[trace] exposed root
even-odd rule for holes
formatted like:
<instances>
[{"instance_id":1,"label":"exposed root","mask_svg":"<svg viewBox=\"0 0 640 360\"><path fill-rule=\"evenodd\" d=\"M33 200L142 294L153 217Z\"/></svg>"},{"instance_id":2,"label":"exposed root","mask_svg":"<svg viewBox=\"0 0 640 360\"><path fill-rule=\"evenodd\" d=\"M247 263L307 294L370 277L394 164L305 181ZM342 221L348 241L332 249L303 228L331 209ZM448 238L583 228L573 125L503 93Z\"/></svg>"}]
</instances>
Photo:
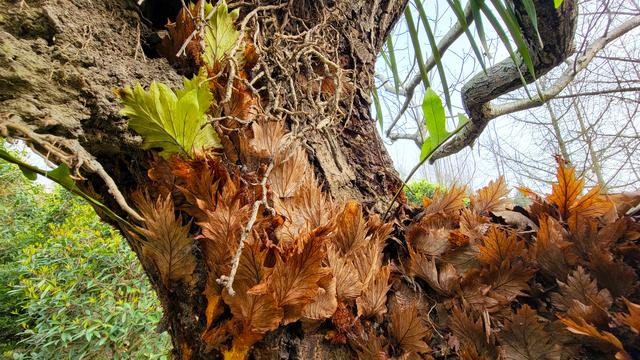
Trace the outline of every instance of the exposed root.
<instances>
[{"instance_id":1,"label":"exposed root","mask_svg":"<svg viewBox=\"0 0 640 360\"><path fill-rule=\"evenodd\" d=\"M48 134L40 134L33 131L18 120L14 119L8 119L0 123L0 133L4 136L10 136L23 140L30 145L35 145L39 150L38 151L46 161L64 163L74 171L74 178L81 180L85 178L80 174L81 168L97 174L105 183L109 192L123 210L133 218L143 222L144 220L139 214L128 205L123 195L114 181L104 169L100 163L85 149L80 144L78 140L64 138Z\"/></svg>"},{"instance_id":2,"label":"exposed root","mask_svg":"<svg viewBox=\"0 0 640 360\"><path fill-rule=\"evenodd\" d=\"M251 215L241 234L237 250L232 260L232 265L231 270L228 276L223 275L215 281L226 288L230 296L234 296L235 292L233 288L233 283L239 264L245 242L253 227L257 218L259 208L263 205L273 213L273 209L268 205L267 195L268 191L266 184L269 176L274 165L273 161L270 161L266 169L260 184L262 189L262 197L258 200L254 202Z\"/></svg>"}]
</instances>

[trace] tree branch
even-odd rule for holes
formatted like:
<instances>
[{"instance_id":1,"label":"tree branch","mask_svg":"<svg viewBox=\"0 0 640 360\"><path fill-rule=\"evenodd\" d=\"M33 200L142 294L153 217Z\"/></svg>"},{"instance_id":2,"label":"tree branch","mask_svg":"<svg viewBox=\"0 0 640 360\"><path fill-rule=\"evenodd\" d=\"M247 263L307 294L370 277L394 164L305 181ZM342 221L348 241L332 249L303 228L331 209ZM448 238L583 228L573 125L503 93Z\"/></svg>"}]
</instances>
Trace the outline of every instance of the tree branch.
<instances>
[{"instance_id":1,"label":"tree branch","mask_svg":"<svg viewBox=\"0 0 640 360\"><path fill-rule=\"evenodd\" d=\"M606 45L619 38L633 29L640 26L640 16L635 16L607 33L608 34L598 39L588 46L582 55L576 58L573 66L569 66L555 82L548 88L530 99L522 99L499 105L493 105L489 102L482 104L480 116L474 117L472 122L469 122L465 128L456 137L437 152L432 158L432 162L438 159L458 152L475 141L482 132L489 121L500 116L536 107L542 105L548 100L554 98L572 82L580 71L584 70L595 57Z\"/></svg>"}]
</instances>

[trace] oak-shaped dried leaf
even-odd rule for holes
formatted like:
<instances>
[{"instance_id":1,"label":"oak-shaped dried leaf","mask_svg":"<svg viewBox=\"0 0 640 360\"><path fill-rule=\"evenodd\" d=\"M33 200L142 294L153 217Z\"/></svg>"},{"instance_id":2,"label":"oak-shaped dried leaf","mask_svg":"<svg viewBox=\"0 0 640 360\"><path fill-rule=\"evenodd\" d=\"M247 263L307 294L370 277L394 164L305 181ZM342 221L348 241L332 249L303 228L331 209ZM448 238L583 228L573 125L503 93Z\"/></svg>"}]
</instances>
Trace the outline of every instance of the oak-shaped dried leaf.
<instances>
[{"instance_id":1,"label":"oak-shaped dried leaf","mask_svg":"<svg viewBox=\"0 0 640 360\"><path fill-rule=\"evenodd\" d=\"M327 250L327 259L333 275L336 280L336 293L338 301L346 301L354 299L360 295L363 289L363 285L359 278L358 273L350 259L342 256L335 250L333 246L329 246Z\"/></svg>"},{"instance_id":2,"label":"oak-shaped dried leaf","mask_svg":"<svg viewBox=\"0 0 640 360\"><path fill-rule=\"evenodd\" d=\"M329 275L319 281L320 286L312 303L308 304L303 311L303 316L309 319L318 320L330 318L336 311L338 303L336 291L336 278L330 275Z\"/></svg>"},{"instance_id":3,"label":"oak-shaped dried leaf","mask_svg":"<svg viewBox=\"0 0 640 360\"><path fill-rule=\"evenodd\" d=\"M264 261L266 254L266 250L261 251L259 242L246 245L243 250L235 277L233 286L236 293L233 297L225 290L223 293L224 302L230 307L234 318L242 321L245 331L256 333L265 333L268 331L276 329L283 317L283 309L279 307L271 294L254 294L248 291L265 280L271 270L264 267Z\"/></svg>"},{"instance_id":4,"label":"oak-shaped dried leaf","mask_svg":"<svg viewBox=\"0 0 640 360\"><path fill-rule=\"evenodd\" d=\"M225 116L228 116L246 121L253 120L257 114L256 108L257 98L246 84L246 83L238 79L233 82L232 94L228 102L222 104ZM219 98L224 98L222 94L227 90L218 89ZM242 79L247 76L241 71L239 75Z\"/></svg>"},{"instance_id":5,"label":"oak-shaped dried leaf","mask_svg":"<svg viewBox=\"0 0 640 360\"><path fill-rule=\"evenodd\" d=\"M482 238L489 225L487 223L487 219L476 212L470 209L464 209L461 214L459 224L460 228L460 232L464 235L468 237L471 242L478 240Z\"/></svg>"},{"instance_id":6,"label":"oak-shaped dried leaf","mask_svg":"<svg viewBox=\"0 0 640 360\"><path fill-rule=\"evenodd\" d=\"M207 217L204 210L215 211L220 194L225 203L229 204L240 195L237 178L231 177L228 171L217 156L210 153L203 153L197 152L194 159L185 159L174 155L170 160L169 165L171 174L175 179L176 186L185 197L186 203L182 205L180 209L200 222L206 221Z\"/></svg>"},{"instance_id":7,"label":"oak-shaped dried leaf","mask_svg":"<svg viewBox=\"0 0 640 360\"><path fill-rule=\"evenodd\" d=\"M506 201L506 197L510 191L506 185L504 177L500 176L497 180L489 182L487 186L480 189L475 195L471 197L471 206L478 214L484 214L498 210L501 210Z\"/></svg>"},{"instance_id":8,"label":"oak-shaped dried leaf","mask_svg":"<svg viewBox=\"0 0 640 360\"><path fill-rule=\"evenodd\" d=\"M627 214L627 212L633 208L637 207L640 203L640 191L633 192L626 192L615 194L610 194L609 198L615 205L618 216L622 217Z\"/></svg>"},{"instance_id":9,"label":"oak-shaped dried leaf","mask_svg":"<svg viewBox=\"0 0 640 360\"><path fill-rule=\"evenodd\" d=\"M640 305L631 302L625 298L622 298L627 308L628 314L620 313L616 314L616 319L623 324L629 327L634 332L637 334L640 334Z\"/></svg>"},{"instance_id":10,"label":"oak-shaped dried leaf","mask_svg":"<svg viewBox=\"0 0 640 360\"><path fill-rule=\"evenodd\" d=\"M374 242L365 247L360 247L347 255L353 264L360 281L365 288L371 283L382 266L383 254L381 245Z\"/></svg>"},{"instance_id":11,"label":"oak-shaped dried leaf","mask_svg":"<svg viewBox=\"0 0 640 360\"><path fill-rule=\"evenodd\" d=\"M466 275L462 280L460 286L461 290L459 291L458 295L464 306L466 308L484 312L495 312L504 308L504 304L502 304L497 300L492 297L488 296L491 286L484 283L480 276L481 270L475 269L466 274Z\"/></svg>"},{"instance_id":12,"label":"oak-shaped dried leaf","mask_svg":"<svg viewBox=\"0 0 640 360\"><path fill-rule=\"evenodd\" d=\"M298 145L289 147L287 151L281 151L274 157L274 166L269 176L269 181L271 188L275 195L281 198L291 197L301 185L307 176L309 165L306 152Z\"/></svg>"},{"instance_id":13,"label":"oak-shaped dried leaf","mask_svg":"<svg viewBox=\"0 0 640 360\"><path fill-rule=\"evenodd\" d=\"M144 235L146 240L142 243L142 253L144 257L149 259L154 263L160 274L163 284L169 289L173 283L180 281L189 282L196 265L196 261L192 252L193 240L189 235L190 224L182 225L182 220L175 215L173 201L169 195L165 199L159 198L154 202L146 195L137 197L136 201L139 210L145 221L144 226L137 229Z\"/></svg>"},{"instance_id":14,"label":"oak-shaped dried leaf","mask_svg":"<svg viewBox=\"0 0 640 360\"><path fill-rule=\"evenodd\" d=\"M550 277L558 279L565 279L570 269L570 265L567 260L566 249L572 244L565 240L566 234L561 224L549 216L544 215L539 218L540 227L536 235L536 241L533 248L533 253L535 258L544 274Z\"/></svg>"},{"instance_id":15,"label":"oak-shaped dried leaf","mask_svg":"<svg viewBox=\"0 0 640 360\"><path fill-rule=\"evenodd\" d=\"M329 196L323 193L314 176L310 174L301 185L292 197L282 199L277 197L273 199L273 206L277 213L283 215L286 219L285 223L276 230L276 235L280 242L284 244L292 242L300 233L320 227L329 225L332 221L337 210Z\"/></svg>"},{"instance_id":16,"label":"oak-shaped dried leaf","mask_svg":"<svg viewBox=\"0 0 640 360\"><path fill-rule=\"evenodd\" d=\"M272 158L278 153L286 140L285 130L283 121L268 121L256 122L258 121L252 123L253 138L250 142L250 144L256 154L267 157Z\"/></svg>"},{"instance_id":17,"label":"oak-shaped dried leaf","mask_svg":"<svg viewBox=\"0 0 640 360\"><path fill-rule=\"evenodd\" d=\"M561 158L557 156L556 161L558 165L557 170L557 183L552 184L552 193L547 197L548 201L556 205L561 216L565 220L569 218L569 211L580 195L584 187L584 179L576 179L575 167L567 165L565 161Z\"/></svg>"},{"instance_id":18,"label":"oak-shaped dried leaf","mask_svg":"<svg viewBox=\"0 0 640 360\"><path fill-rule=\"evenodd\" d=\"M511 315L504 323L504 329L499 333L498 338L502 346L504 360L560 360L561 356L561 347L554 342L552 335L547 332L539 321L536 311L531 309L528 305L523 305L516 313Z\"/></svg>"},{"instance_id":19,"label":"oak-shaped dried leaf","mask_svg":"<svg viewBox=\"0 0 640 360\"><path fill-rule=\"evenodd\" d=\"M604 215L612 211L615 207L614 203L605 196L601 194L601 188L598 186L594 186L590 191L575 202L569 210L569 217L567 221L570 227L571 228L577 217L590 218L596 218Z\"/></svg>"},{"instance_id":20,"label":"oak-shaped dried leaf","mask_svg":"<svg viewBox=\"0 0 640 360\"><path fill-rule=\"evenodd\" d=\"M417 304L413 303L406 307L398 306L394 307L394 311L390 315L390 319L388 329L389 339L392 347L397 350L400 349L404 352L425 353L432 351L425 341L429 341L431 334L430 330L425 326L423 317L419 314Z\"/></svg>"},{"instance_id":21,"label":"oak-shaped dried leaf","mask_svg":"<svg viewBox=\"0 0 640 360\"><path fill-rule=\"evenodd\" d=\"M483 243L479 248L478 259L483 263L490 265L500 266L505 261L509 262L511 260L525 255L526 249L523 241L519 241L517 236L514 232L509 234L506 232L501 230L496 226L492 226L483 238Z\"/></svg>"},{"instance_id":22,"label":"oak-shaped dried leaf","mask_svg":"<svg viewBox=\"0 0 640 360\"><path fill-rule=\"evenodd\" d=\"M243 204L239 198L231 195L232 191L230 186L225 186L223 193L219 196L214 210L204 210L207 220L196 223L202 228L202 235L200 239L205 257L206 262L210 270L217 275L224 274L229 266L231 258L239 244L241 233L251 210L249 204Z\"/></svg>"},{"instance_id":23,"label":"oak-shaped dried leaf","mask_svg":"<svg viewBox=\"0 0 640 360\"><path fill-rule=\"evenodd\" d=\"M359 202L351 200L346 203L343 212L337 216L337 229L335 241L338 249L344 254L346 254L353 250L366 245L365 240L367 233L366 223L363 216L362 207Z\"/></svg>"},{"instance_id":24,"label":"oak-shaped dried leaf","mask_svg":"<svg viewBox=\"0 0 640 360\"><path fill-rule=\"evenodd\" d=\"M566 326L567 330L574 334L587 336L600 342L606 343L612 346L616 349L624 353L624 347L618 338L610 332L605 331L601 331L593 325L587 322L583 319L572 319L560 317L560 321Z\"/></svg>"},{"instance_id":25,"label":"oak-shaped dried leaf","mask_svg":"<svg viewBox=\"0 0 640 360\"><path fill-rule=\"evenodd\" d=\"M172 65L176 66L183 71L187 71L200 61L201 46L199 42L194 36L186 47L184 55L180 57L176 56L186 41L195 29L195 23L191 18L190 13L194 5L189 8L182 8L178 14L175 22L169 22L165 25L167 29L167 34L162 39L157 49L159 54L167 59Z\"/></svg>"},{"instance_id":26,"label":"oak-shaped dried leaf","mask_svg":"<svg viewBox=\"0 0 640 360\"><path fill-rule=\"evenodd\" d=\"M570 211L571 213L585 217L597 217L605 215L613 208L615 208L615 204L607 197L601 194L602 190L600 187L596 186L591 189L588 193L583 196L571 207Z\"/></svg>"},{"instance_id":27,"label":"oak-shaped dried leaf","mask_svg":"<svg viewBox=\"0 0 640 360\"><path fill-rule=\"evenodd\" d=\"M278 259L271 275L268 280L268 285L271 290L278 306L284 308L284 320L285 324L299 319L305 306L313 301L320 287L319 281L330 274L330 269L322 266L322 262L325 257L325 241L328 237L327 228L321 228L304 235L298 242L282 259Z\"/></svg>"},{"instance_id":28,"label":"oak-shaped dried leaf","mask_svg":"<svg viewBox=\"0 0 640 360\"><path fill-rule=\"evenodd\" d=\"M593 218L605 215L611 211L615 206L608 198L600 194L602 189L598 186L593 187L588 193L581 197L580 196L584 187L584 179L580 179L576 178L575 167L567 165L564 160L559 157L556 160L558 164L557 173L557 183L553 184L552 189L552 194L547 197L550 202L556 205L561 218L567 222L571 228L576 221L576 217Z\"/></svg>"},{"instance_id":29,"label":"oak-shaped dried leaf","mask_svg":"<svg viewBox=\"0 0 640 360\"><path fill-rule=\"evenodd\" d=\"M607 224L603 227L598 230L597 239L597 246L603 249L607 249L614 245L618 240L624 238L627 234L629 230L633 225L633 221L628 217L622 217L613 222Z\"/></svg>"},{"instance_id":30,"label":"oak-shaped dried leaf","mask_svg":"<svg viewBox=\"0 0 640 360\"><path fill-rule=\"evenodd\" d=\"M477 258L479 251L479 246L476 241L471 241L467 244L453 249L447 252L441 256L441 260L445 263L453 264L458 274L464 276L467 272L476 268L480 265Z\"/></svg>"},{"instance_id":31,"label":"oak-shaped dried leaf","mask_svg":"<svg viewBox=\"0 0 640 360\"><path fill-rule=\"evenodd\" d=\"M505 261L499 266L490 266L488 270L483 271L482 275L484 282L490 285L487 295L492 298L498 301L499 304L504 306L510 304L518 296L526 296L525 291L529 290L528 282L536 271L528 268L522 263L518 263L510 264ZM491 312L499 310L497 309L488 309Z\"/></svg>"},{"instance_id":32,"label":"oak-shaped dried leaf","mask_svg":"<svg viewBox=\"0 0 640 360\"><path fill-rule=\"evenodd\" d=\"M478 357L466 357L470 359L474 358L477 359L484 357L491 359L497 359L499 355L495 346L495 339L493 334L487 335L483 321L481 316L477 316L462 309L457 306L453 308L451 316L449 318L449 327L453 333L459 340L461 349L474 353Z\"/></svg>"},{"instance_id":33,"label":"oak-shaped dried leaf","mask_svg":"<svg viewBox=\"0 0 640 360\"><path fill-rule=\"evenodd\" d=\"M380 323L383 315L387 312L386 301L387 303L387 294L391 286L389 282L390 273L391 269L388 265L381 268L359 297L356 300L357 310L358 316L362 318L375 317Z\"/></svg>"},{"instance_id":34,"label":"oak-shaped dried leaf","mask_svg":"<svg viewBox=\"0 0 640 360\"><path fill-rule=\"evenodd\" d=\"M597 284L585 270L580 266L568 276L566 283L558 280L559 292L551 294L552 303L559 311L571 313L574 320L578 317L595 324L606 324L608 321L608 311L613 301L608 290L604 289L598 290Z\"/></svg>"},{"instance_id":35,"label":"oak-shaped dried leaf","mask_svg":"<svg viewBox=\"0 0 640 360\"><path fill-rule=\"evenodd\" d=\"M417 253L409 246L409 276L416 276L427 282L429 286L441 294L446 296L451 295L458 286L459 282L459 277L453 265L449 263L444 263L440 265L438 270L435 260L434 260L423 254Z\"/></svg>"},{"instance_id":36,"label":"oak-shaped dried leaf","mask_svg":"<svg viewBox=\"0 0 640 360\"><path fill-rule=\"evenodd\" d=\"M425 228L419 224L415 224L407 230L405 236L408 244L418 252L432 256L439 256L446 252L450 248L450 243L449 239L450 235L450 231L445 228Z\"/></svg>"},{"instance_id":37,"label":"oak-shaped dried leaf","mask_svg":"<svg viewBox=\"0 0 640 360\"><path fill-rule=\"evenodd\" d=\"M355 349L357 356L359 360L387 360L390 358L387 352L387 339L383 336L376 334L374 330L370 329L365 333L363 330L362 335L351 338L349 340L350 345Z\"/></svg>"},{"instance_id":38,"label":"oak-shaped dried leaf","mask_svg":"<svg viewBox=\"0 0 640 360\"><path fill-rule=\"evenodd\" d=\"M597 281L600 286L606 288L615 299L621 296L630 296L634 291L638 285L638 278L635 269L624 262L620 260L615 260L611 253L605 250L591 252L589 259L589 269L591 274Z\"/></svg>"},{"instance_id":39,"label":"oak-shaped dried leaf","mask_svg":"<svg viewBox=\"0 0 640 360\"><path fill-rule=\"evenodd\" d=\"M425 209L425 213L431 213L442 212L450 215L454 215L464 207L464 200L467 188L464 186L452 186L448 191L444 192L437 190L436 191L430 204Z\"/></svg>"},{"instance_id":40,"label":"oak-shaped dried leaf","mask_svg":"<svg viewBox=\"0 0 640 360\"><path fill-rule=\"evenodd\" d=\"M439 228L443 227L448 228L456 227L458 222L460 213L464 206L464 199L466 195L466 187L453 186L448 191L444 192L437 190L434 194L433 198L425 208L419 221L420 225L426 228L434 227Z\"/></svg>"}]
</instances>

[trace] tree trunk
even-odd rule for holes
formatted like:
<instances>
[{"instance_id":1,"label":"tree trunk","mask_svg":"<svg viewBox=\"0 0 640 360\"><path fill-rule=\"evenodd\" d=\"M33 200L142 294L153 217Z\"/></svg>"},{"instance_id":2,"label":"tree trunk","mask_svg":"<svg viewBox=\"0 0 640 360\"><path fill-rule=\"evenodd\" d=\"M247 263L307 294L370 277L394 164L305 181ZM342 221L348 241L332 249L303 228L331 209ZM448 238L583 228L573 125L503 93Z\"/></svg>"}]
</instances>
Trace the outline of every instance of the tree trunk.
<instances>
[{"instance_id":1,"label":"tree trunk","mask_svg":"<svg viewBox=\"0 0 640 360\"><path fill-rule=\"evenodd\" d=\"M140 9L133 0L46 0L26 2L3 0L0 9L0 130L3 136L24 139L53 163L66 163L73 169L81 188L100 197L104 203L124 217L126 213L105 181L113 180L129 204L133 193L149 184L147 173L153 157L141 148L141 138L128 130L126 121L119 113L121 106L113 90L139 82L145 86L155 79L175 88L179 86L180 74L154 50L159 40L156 32L162 29L167 19L174 20L181 6L178 0L145 0ZM259 101L265 115L286 120L287 128L301 135L308 157L323 188L337 203L353 198L375 212L387 204L401 184L370 116L370 93L375 60L384 40L406 5L407 0L380 0L268 1L254 0L249 6L247 1L229 1L229 6L241 8L239 22L256 9L244 32L268 51L256 53L265 66L249 76L263 76L266 91ZM214 356L201 337L206 325L205 270L201 256L194 272L200 275L192 286L183 286L172 292L165 288L156 268L142 261L164 307L163 325L171 334L176 358L204 358ZM322 335L305 336L298 325L293 324L271 332L253 348L252 356L257 359L288 358L344 358L350 350L325 344ZM321 92L309 84L319 78L331 79L333 96L324 101ZM142 257L140 246L129 236L131 247Z\"/></svg>"}]
</instances>

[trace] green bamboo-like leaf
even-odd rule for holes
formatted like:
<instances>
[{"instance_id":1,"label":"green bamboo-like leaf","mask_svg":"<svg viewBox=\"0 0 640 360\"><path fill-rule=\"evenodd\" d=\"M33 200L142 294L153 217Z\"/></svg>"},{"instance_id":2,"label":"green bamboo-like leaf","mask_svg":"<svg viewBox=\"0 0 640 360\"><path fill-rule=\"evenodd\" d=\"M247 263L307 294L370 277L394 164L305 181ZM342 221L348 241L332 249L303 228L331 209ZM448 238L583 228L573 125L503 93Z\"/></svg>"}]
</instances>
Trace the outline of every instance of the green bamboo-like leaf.
<instances>
[{"instance_id":1,"label":"green bamboo-like leaf","mask_svg":"<svg viewBox=\"0 0 640 360\"><path fill-rule=\"evenodd\" d=\"M12 163L18 166L20 170L26 178L33 181L37 179L37 172L34 171L31 166L9 152L1 148L0 149L0 158L5 160L10 163Z\"/></svg>"},{"instance_id":2,"label":"green bamboo-like leaf","mask_svg":"<svg viewBox=\"0 0 640 360\"><path fill-rule=\"evenodd\" d=\"M390 67L391 66L389 58L387 54L387 52L384 48L381 50L381 54L386 65Z\"/></svg>"},{"instance_id":3,"label":"green bamboo-like leaf","mask_svg":"<svg viewBox=\"0 0 640 360\"><path fill-rule=\"evenodd\" d=\"M481 13L481 9L484 4L484 0L470 0L470 4L472 9L472 13L476 27L477 32L481 43L487 56L491 53L487 42L483 24Z\"/></svg>"},{"instance_id":4,"label":"green bamboo-like leaf","mask_svg":"<svg viewBox=\"0 0 640 360\"><path fill-rule=\"evenodd\" d=\"M183 89L177 91L177 96L168 86L154 81L146 92L138 83L133 89L127 87L118 92L124 106L120 113L129 117L129 126L143 137L144 141L142 147L145 149L162 148L161 155L166 157L174 153L192 155L194 150L212 147L221 147L220 140L212 127L206 126L206 113L214 100L208 86L206 69L203 68L197 76L190 80L185 79Z\"/></svg>"},{"instance_id":5,"label":"green bamboo-like leaf","mask_svg":"<svg viewBox=\"0 0 640 360\"><path fill-rule=\"evenodd\" d=\"M422 163L431 157L435 151L461 130L469 121L468 117L464 114L458 113L458 123L455 130L451 132L446 130L446 118L442 102L438 95L429 87L425 94L422 107L425 119L425 124L429 133L422 146L420 158L420 163Z\"/></svg>"},{"instance_id":6,"label":"green bamboo-like leaf","mask_svg":"<svg viewBox=\"0 0 640 360\"><path fill-rule=\"evenodd\" d=\"M226 1L222 1L218 5L214 7L210 4L206 2L205 9L205 17L211 17L206 26L204 40L205 44L203 58L208 65L212 66L219 62L235 45L241 33L235 28L235 21L239 15L239 8L229 12ZM210 14L212 10L215 14Z\"/></svg>"},{"instance_id":7,"label":"green bamboo-like leaf","mask_svg":"<svg viewBox=\"0 0 640 360\"><path fill-rule=\"evenodd\" d=\"M450 6L453 10L459 22L464 29L465 34L471 46L473 51L483 70L486 74L486 68L483 55L478 46L476 42L476 39L471 32L469 28L464 11L461 5L460 0L447 0Z\"/></svg>"},{"instance_id":8,"label":"green bamboo-like leaf","mask_svg":"<svg viewBox=\"0 0 640 360\"><path fill-rule=\"evenodd\" d=\"M388 63L391 69L393 75L394 85L397 94L399 94L401 81L398 70L393 43L392 39L390 34L386 40L388 55Z\"/></svg>"},{"instance_id":9,"label":"green bamboo-like leaf","mask_svg":"<svg viewBox=\"0 0 640 360\"><path fill-rule=\"evenodd\" d=\"M448 138L449 133L446 128L446 118L444 108L441 100L437 93L430 88L428 88L425 93L422 106L426 127L429 134L428 135L423 144L420 157L422 161L429 155L441 144Z\"/></svg>"},{"instance_id":10,"label":"green bamboo-like leaf","mask_svg":"<svg viewBox=\"0 0 640 360\"><path fill-rule=\"evenodd\" d=\"M483 13L489 21L496 32L505 46L513 63L516 64L516 68L519 74L519 76L526 92L530 97L528 90L526 86L526 81L518 65L520 60L514 51L511 45L507 34L502 26L491 10L484 3L481 9Z\"/></svg>"},{"instance_id":11,"label":"green bamboo-like leaf","mask_svg":"<svg viewBox=\"0 0 640 360\"><path fill-rule=\"evenodd\" d=\"M372 94L376 111L376 117L380 126L381 131L383 131L383 118L381 105L377 88L374 86L372 90Z\"/></svg>"},{"instance_id":12,"label":"green bamboo-like leaf","mask_svg":"<svg viewBox=\"0 0 640 360\"><path fill-rule=\"evenodd\" d=\"M554 5L557 10L562 4L563 4L564 0L554 0Z\"/></svg>"},{"instance_id":13,"label":"green bamboo-like leaf","mask_svg":"<svg viewBox=\"0 0 640 360\"><path fill-rule=\"evenodd\" d=\"M450 113L452 112L451 100L450 97L449 88L447 83L445 70L442 62L442 58L436 42L435 37L432 30L421 0L416 0L416 4L418 9L419 15L422 19L423 26L427 34L428 39L431 47L432 52L438 71L441 81L447 106Z\"/></svg>"},{"instance_id":14,"label":"green bamboo-like leaf","mask_svg":"<svg viewBox=\"0 0 640 360\"><path fill-rule=\"evenodd\" d=\"M541 47L543 46L543 42L538 29L538 22L536 10L532 0L522 0L528 17L532 24Z\"/></svg>"},{"instance_id":15,"label":"green bamboo-like leaf","mask_svg":"<svg viewBox=\"0 0 640 360\"><path fill-rule=\"evenodd\" d=\"M407 21L407 25L409 30L410 36L415 54L422 79L424 84L427 88L430 86L428 76L428 72L426 68L419 40L418 34L418 30L413 19L410 8L407 6L405 9L405 17Z\"/></svg>"},{"instance_id":16,"label":"green bamboo-like leaf","mask_svg":"<svg viewBox=\"0 0 640 360\"><path fill-rule=\"evenodd\" d=\"M501 0L492 0L492 3L498 14L505 23L510 34L517 46L519 53L531 75L535 80L535 72L533 63L529 51L528 47L514 13L512 9L505 7Z\"/></svg>"}]
</instances>

